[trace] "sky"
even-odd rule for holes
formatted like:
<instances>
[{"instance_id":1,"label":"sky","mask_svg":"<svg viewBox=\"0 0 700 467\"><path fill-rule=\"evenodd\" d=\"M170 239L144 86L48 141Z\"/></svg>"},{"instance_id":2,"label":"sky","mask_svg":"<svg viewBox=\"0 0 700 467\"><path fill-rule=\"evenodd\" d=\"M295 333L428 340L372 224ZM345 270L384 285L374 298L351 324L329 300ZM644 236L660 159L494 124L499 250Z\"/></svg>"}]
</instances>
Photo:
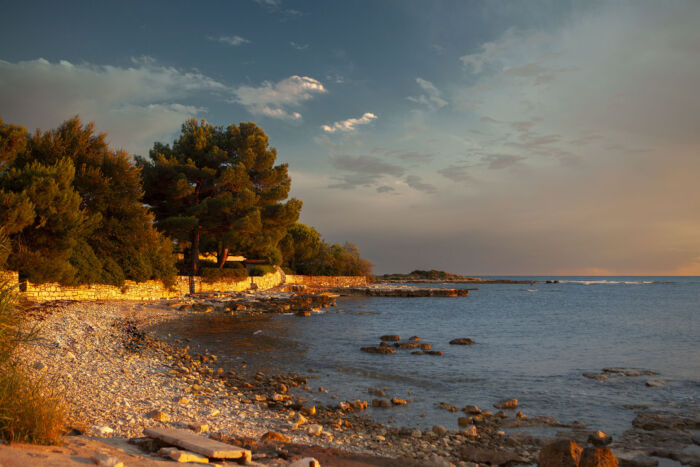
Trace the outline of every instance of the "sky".
<instances>
[{"instance_id":1,"label":"sky","mask_svg":"<svg viewBox=\"0 0 700 467\"><path fill-rule=\"evenodd\" d=\"M432 268L473 275L700 275L700 1L480 1L356 0L339 2L279 0L13 2L0 0L0 117L6 122L47 130L76 114L106 133L112 146L145 156L155 141L171 143L185 120L192 117L225 126L253 120L265 130L292 177L292 195L304 201L301 221L313 226L330 242L353 241L381 274Z\"/></svg>"}]
</instances>

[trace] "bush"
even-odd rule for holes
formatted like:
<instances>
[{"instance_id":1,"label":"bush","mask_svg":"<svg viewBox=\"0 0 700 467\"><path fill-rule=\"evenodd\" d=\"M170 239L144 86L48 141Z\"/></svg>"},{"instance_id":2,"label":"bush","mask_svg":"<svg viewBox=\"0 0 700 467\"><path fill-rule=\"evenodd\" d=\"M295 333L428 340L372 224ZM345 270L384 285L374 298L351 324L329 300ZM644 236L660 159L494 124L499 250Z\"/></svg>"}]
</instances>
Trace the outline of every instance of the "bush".
<instances>
[{"instance_id":1,"label":"bush","mask_svg":"<svg viewBox=\"0 0 700 467\"><path fill-rule=\"evenodd\" d=\"M16 297L12 286L6 282L0 284L0 440L8 442L21 442L41 444L57 444L61 442L65 424L65 409L63 403L43 380L31 378L16 357L18 347L36 337L36 329L27 329L22 316L16 305Z\"/></svg>"},{"instance_id":2,"label":"bush","mask_svg":"<svg viewBox=\"0 0 700 467\"><path fill-rule=\"evenodd\" d=\"M248 278L248 271L242 266L239 268L223 268L223 269L208 267L204 267L200 268L200 273L203 281L209 283L220 281L232 280L235 281L242 281Z\"/></svg>"},{"instance_id":3,"label":"bush","mask_svg":"<svg viewBox=\"0 0 700 467\"><path fill-rule=\"evenodd\" d=\"M258 265L260 266L255 266L250 269L249 274L251 276L263 276L269 273L273 273L277 270L273 267L275 266L267 265Z\"/></svg>"}]
</instances>

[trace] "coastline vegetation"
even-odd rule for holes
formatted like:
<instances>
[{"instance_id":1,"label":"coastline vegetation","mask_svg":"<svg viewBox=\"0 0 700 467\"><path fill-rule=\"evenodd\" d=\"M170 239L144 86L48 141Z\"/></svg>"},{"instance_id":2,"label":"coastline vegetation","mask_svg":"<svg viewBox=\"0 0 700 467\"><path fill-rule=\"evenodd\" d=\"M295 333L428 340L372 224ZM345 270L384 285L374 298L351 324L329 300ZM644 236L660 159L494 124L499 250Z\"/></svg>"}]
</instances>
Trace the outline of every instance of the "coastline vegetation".
<instances>
[{"instance_id":1,"label":"coastline vegetation","mask_svg":"<svg viewBox=\"0 0 700 467\"><path fill-rule=\"evenodd\" d=\"M322 240L316 229L297 223L303 202L288 196L291 184L287 164L274 164L277 154L264 131L253 122L223 127L192 119L183 124L179 137L171 144L155 143L147 159L108 147L107 134L95 132L94 123L84 124L77 115L55 129L31 134L22 126L0 122L0 224L8 235L9 248L2 258L8 269L18 271L21 278L36 283L57 282L64 285L103 284L123 286L125 280L142 281L155 279L171 285L178 272L202 276L205 280L240 279L267 271L264 267L246 271L225 261L229 255L242 255L299 274L347 275L370 274L372 266L353 244L330 244ZM215 264L199 264L199 253L216 255ZM175 250L185 254L186 263L177 264Z\"/></svg>"},{"instance_id":2,"label":"coastline vegetation","mask_svg":"<svg viewBox=\"0 0 700 467\"><path fill-rule=\"evenodd\" d=\"M18 307L16 292L8 282L1 282L0 287L0 440L6 442L23 442L39 444L60 444L64 431L66 416L66 409L60 397L43 379L30 375L25 366L20 363L17 355L21 345L35 339L37 330L26 325L24 315ZM7 243L3 233L0 242L0 248L4 248Z\"/></svg>"},{"instance_id":3,"label":"coastline vegetation","mask_svg":"<svg viewBox=\"0 0 700 467\"><path fill-rule=\"evenodd\" d=\"M473 281L480 280L477 278L465 276L432 269L434 270L415 270L407 274L402 274L398 273L381 275L376 277L377 280L393 281L419 280L440 281Z\"/></svg>"}]
</instances>

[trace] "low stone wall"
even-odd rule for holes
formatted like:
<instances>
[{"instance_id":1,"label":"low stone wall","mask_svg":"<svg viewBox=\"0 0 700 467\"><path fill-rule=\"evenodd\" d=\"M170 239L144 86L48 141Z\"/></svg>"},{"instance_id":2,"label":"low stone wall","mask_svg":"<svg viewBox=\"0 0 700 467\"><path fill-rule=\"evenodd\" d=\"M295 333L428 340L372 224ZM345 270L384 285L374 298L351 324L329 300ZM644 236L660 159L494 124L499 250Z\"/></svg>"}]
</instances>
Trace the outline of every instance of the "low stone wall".
<instances>
[{"instance_id":1,"label":"low stone wall","mask_svg":"<svg viewBox=\"0 0 700 467\"><path fill-rule=\"evenodd\" d=\"M328 287L332 288L355 287L360 287L370 285L366 276L315 276L293 275L286 275L286 284L298 284L313 287Z\"/></svg>"},{"instance_id":2,"label":"low stone wall","mask_svg":"<svg viewBox=\"0 0 700 467\"><path fill-rule=\"evenodd\" d=\"M123 287L99 284L76 286L63 286L56 283L34 284L27 281L20 289L24 298L31 301L42 302L56 300L76 300L85 301L108 300L133 300L144 301L183 297L189 293L190 276L178 276L173 287L167 289L161 281L152 281L140 282L126 281ZM194 286L195 292L211 292L244 291L250 289L256 289L263 290L272 288L282 284L282 274L278 271L258 277L252 277L239 281L220 281L209 283L202 281L200 277L194 277ZM18 274L10 272L9 281L14 284L18 284Z\"/></svg>"},{"instance_id":3,"label":"low stone wall","mask_svg":"<svg viewBox=\"0 0 700 467\"><path fill-rule=\"evenodd\" d=\"M166 288L161 281L150 281L142 282L126 281L123 287L100 284L86 285L71 287L56 283L34 284L28 281L21 285L20 290L23 297L31 301L42 302L56 300L76 300L85 301L108 300L133 300L144 301L183 297L189 293L190 276L178 276L172 288ZM193 279L195 292L216 292L243 291L251 289L264 290L276 287L284 283L293 284L300 284L312 287L324 287L335 288L368 286L367 278L363 276L316 276L286 275L278 268L276 272L260 276L250 277L239 281L227 280L210 283L204 282L199 276ZM18 272L0 271L0 281L6 281L14 285L19 285Z\"/></svg>"}]
</instances>

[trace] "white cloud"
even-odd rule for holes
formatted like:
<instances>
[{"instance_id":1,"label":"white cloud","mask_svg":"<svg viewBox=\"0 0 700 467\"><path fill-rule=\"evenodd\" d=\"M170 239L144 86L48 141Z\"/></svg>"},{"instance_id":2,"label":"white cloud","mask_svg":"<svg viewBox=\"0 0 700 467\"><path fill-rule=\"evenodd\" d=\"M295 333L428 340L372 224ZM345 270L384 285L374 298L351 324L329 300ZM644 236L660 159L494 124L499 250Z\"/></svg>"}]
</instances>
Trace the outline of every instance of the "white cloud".
<instances>
[{"instance_id":1,"label":"white cloud","mask_svg":"<svg viewBox=\"0 0 700 467\"><path fill-rule=\"evenodd\" d=\"M408 100L425 105L432 109L438 109L447 105L447 101L442 98L440 90L431 82L418 77L416 80L417 84L427 93L416 97L411 96L407 98Z\"/></svg>"},{"instance_id":2,"label":"white cloud","mask_svg":"<svg viewBox=\"0 0 700 467\"><path fill-rule=\"evenodd\" d=\"M155 141L170 138L187 118L201 115L206 109L200 106L185 105L177 101L196 95L230 93L227 86L198 72L189 72L157 64L150 56L132 60L133 66L123 67L85 63L74 64L64 60L54 64L42 58L14 63L0 60L0 110L5 121L22 124L31 130L35 128L49 129L57 126L66 119L78 114L86 121L95 121L98 130L107 131L110 142L133 153L145 154Z\"/></svg>"},{"instance_id":3,"label":"white cloud","mask_svg":"<svg viewBox=\"0 0 700 467\"><path fill-rule=\"evenodd\" d=\"M290 44L294 49L299 50L305 50L309 48L309 44L304 44L298 43L294 41L290 41Z\"/></svg>"},{"instance_id":4,"label":"white cloud","mask_svg":"<svg viewBox=\"0 0 700 467\"><path fill-rule=\"evenodd\" d=\"M286 107L298 105L302 102L312 99L315 95L327 93L325 88L318 80L308 77L295 75L275 83L267 81L257 87L249 86L240 86L233 90L235 97L233 101L241 104L247 108L250 112L274 118L291 119L298 120L303 116L298 112L289 111Z\"/></svg>"},{"instance_id":5,"label":"white cloud","mask_svg":"<svg viewBox=\"0 0 700 467\"><path fill-rule=\"evenodd\" d=\"M218 37L208 36L208 39L226 44L233 46L239 46L243 44L250 43L251 41L242 37L237 35L227 36L222 35Z\"/></svg>"},{"instance_id":6,"label":"white cloud","mask_svg":"<svg viewBox=\"0 0 700 467\"><path fill-rule=\"evenodd\" d=\"M354 131L358 125L365 125L378 118L375 114L367 112L363 114L361 118L351 118L341 121L334 122L332 125L322 125L321 127L325 132L330 133L334 133L338 131L347 132Z\"/></svg>"}]
</instances>

